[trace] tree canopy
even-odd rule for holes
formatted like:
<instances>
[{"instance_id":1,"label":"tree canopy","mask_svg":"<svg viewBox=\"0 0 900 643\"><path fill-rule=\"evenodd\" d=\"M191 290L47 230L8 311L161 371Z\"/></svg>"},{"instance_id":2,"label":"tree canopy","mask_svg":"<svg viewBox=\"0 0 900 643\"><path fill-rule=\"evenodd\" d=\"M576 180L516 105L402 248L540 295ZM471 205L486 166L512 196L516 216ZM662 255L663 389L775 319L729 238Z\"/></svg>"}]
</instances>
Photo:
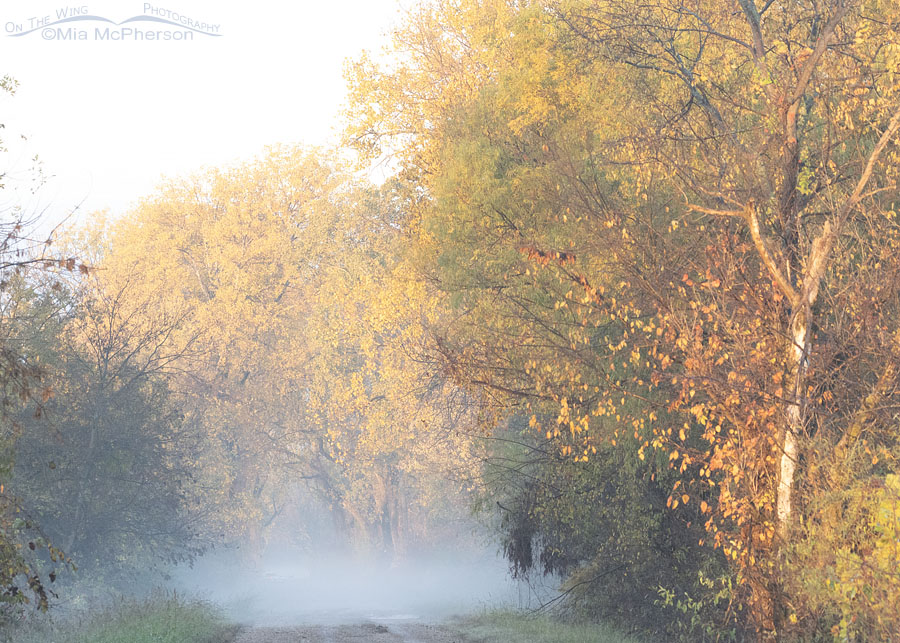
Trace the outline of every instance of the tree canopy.
<instances>
[{"instance_id":1,"label":"tree canopy","mask_svg":"<svg viewBox=\"0 0 900 643\"><path fill-rule=\"evenodd\" d=\"M813 631L834 621L835 632L891 632L883 607L897 580L876 552L887 525L869 517L862 532L841 520L850 499L867 516L883 515L895 502L896 314L897 222L895 207L898 112L896 3L740 3L526 2L457 2L425 3L398 31L387 67L362 59L351 77L359 108L351 109L349 134L365 154L396 154L404 179L424 194L417 211L414 262L453 311L436 324L433 353L463 383L492 392L502 407L527 408L533 427L575 463L593 458L599 445L634 440L639 457L677 470L667 503L673 511L690 504L743 585L737 599L761 634ZM881 489L861 504L863 489Z\"/></svg>"}]
</instances>

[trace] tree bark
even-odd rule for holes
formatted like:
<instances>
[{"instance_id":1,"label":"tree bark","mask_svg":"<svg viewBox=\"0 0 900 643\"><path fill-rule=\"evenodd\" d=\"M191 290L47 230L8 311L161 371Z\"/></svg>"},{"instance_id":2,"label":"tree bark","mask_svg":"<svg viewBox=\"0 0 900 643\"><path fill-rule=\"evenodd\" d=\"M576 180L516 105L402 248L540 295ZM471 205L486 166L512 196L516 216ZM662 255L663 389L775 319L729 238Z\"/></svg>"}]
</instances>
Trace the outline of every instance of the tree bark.
<instances>
[{"instance_id":1,"label":"tree bark","mask_svg":"<svg viewBox=\"0 0 900 643\"><path fill-rule=\"evenodd\" d=\"M804 403L808 366L809 334L810 322L808 309L804 306L795 312L790 327L791 342L788 348L787 358L789 379L791 388L787 397L786 419L780 459L776 505L777 531L783 542L788 540L793 519L793 490L799 452L799 440L803 430L804 418Z\"/></svg>"}]
</instances>

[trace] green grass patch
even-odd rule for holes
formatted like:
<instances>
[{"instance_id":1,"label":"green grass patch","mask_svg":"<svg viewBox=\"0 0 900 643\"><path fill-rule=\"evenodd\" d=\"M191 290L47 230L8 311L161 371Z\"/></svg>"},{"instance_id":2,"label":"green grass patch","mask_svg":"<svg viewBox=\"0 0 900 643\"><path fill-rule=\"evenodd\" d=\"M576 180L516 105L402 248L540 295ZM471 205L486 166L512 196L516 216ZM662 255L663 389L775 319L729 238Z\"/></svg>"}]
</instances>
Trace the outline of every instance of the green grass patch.
<instances>
[{"instance_id":1,"label":"green grass patch","mask_svg":"<svg viewBox=\"0 0 900 643\"><path fill-rule=\"evenodd\" d=\"M458 624L466 636L481 643L520 643L524 641L531 643L641 643L640 639L634 638L612 627L601 624L567 622L554 615L536 615L526 612L503 610L493 610L464 618Z\"/></svg>"},{"instance_id":2,"label":"green grass patch","mask_svg":"<svg viewBox=\"0 0 900 643\"><path fill-rule=\"evenodd\" d=\"M200 601L183 599L174 595L158 595L142 601L125 600L81 618L69 618L39 623L32 623L13 632L11 639L21 643L221 643L231 640L236 629L233 625L229 625L213 606Z\"/></svg>"}]
</instances>

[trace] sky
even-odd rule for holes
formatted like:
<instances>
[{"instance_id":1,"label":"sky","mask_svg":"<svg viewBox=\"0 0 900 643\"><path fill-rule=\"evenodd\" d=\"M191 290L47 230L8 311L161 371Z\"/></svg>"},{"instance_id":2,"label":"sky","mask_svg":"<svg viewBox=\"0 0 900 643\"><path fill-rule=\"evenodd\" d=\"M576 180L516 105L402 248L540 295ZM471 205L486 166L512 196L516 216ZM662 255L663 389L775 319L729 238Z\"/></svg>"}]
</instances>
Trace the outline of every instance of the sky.
<instances>
[{"instance_id":1,"label":"sky","mask_svg":"<svg viewBox=\"0 0 900 643\"><path fill-rule=\"evenodd\" d=\"M198 0L55 2L39 0L5 0L0 7L0 76L8 74L20 82L15 96L0 98L1 134L9 149L4 162L11 176L27 176L33 155L39 155L43 172L51 178L27 207L44 210L54 219L77 207L82 212L105 209L118 216L158 184L163 176L179 176L207 167L249 159L276 143L326 144L336 142L345 93L343 63L366 49L377 50L387 42L387 30L400 19L400 0L321 0L233 2ZM151 31L160 39L148 40Z\"/></svg>"}]
</instances>

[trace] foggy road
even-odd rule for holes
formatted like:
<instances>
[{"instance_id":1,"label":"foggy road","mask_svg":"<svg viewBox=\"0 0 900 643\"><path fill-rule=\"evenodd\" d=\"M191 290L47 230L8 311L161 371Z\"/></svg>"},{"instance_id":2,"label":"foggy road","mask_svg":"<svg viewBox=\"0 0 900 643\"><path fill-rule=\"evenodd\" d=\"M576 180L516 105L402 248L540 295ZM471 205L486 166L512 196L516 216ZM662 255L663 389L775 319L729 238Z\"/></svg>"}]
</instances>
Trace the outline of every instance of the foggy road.
<instances>
[{"instance_id":1,"label":"foggy road","mask_svg":"<svg viewBox=\"0 0 900 643\"><path fill-rule=\"evenodd\" d=\"M236 635L233 643L345 643L358 642L389 643L467 643L473 641L447 626L418 623L369 623L354 624L296 626L294 627L256 627L244 629Z\"/></svg>"}]
</instances>

